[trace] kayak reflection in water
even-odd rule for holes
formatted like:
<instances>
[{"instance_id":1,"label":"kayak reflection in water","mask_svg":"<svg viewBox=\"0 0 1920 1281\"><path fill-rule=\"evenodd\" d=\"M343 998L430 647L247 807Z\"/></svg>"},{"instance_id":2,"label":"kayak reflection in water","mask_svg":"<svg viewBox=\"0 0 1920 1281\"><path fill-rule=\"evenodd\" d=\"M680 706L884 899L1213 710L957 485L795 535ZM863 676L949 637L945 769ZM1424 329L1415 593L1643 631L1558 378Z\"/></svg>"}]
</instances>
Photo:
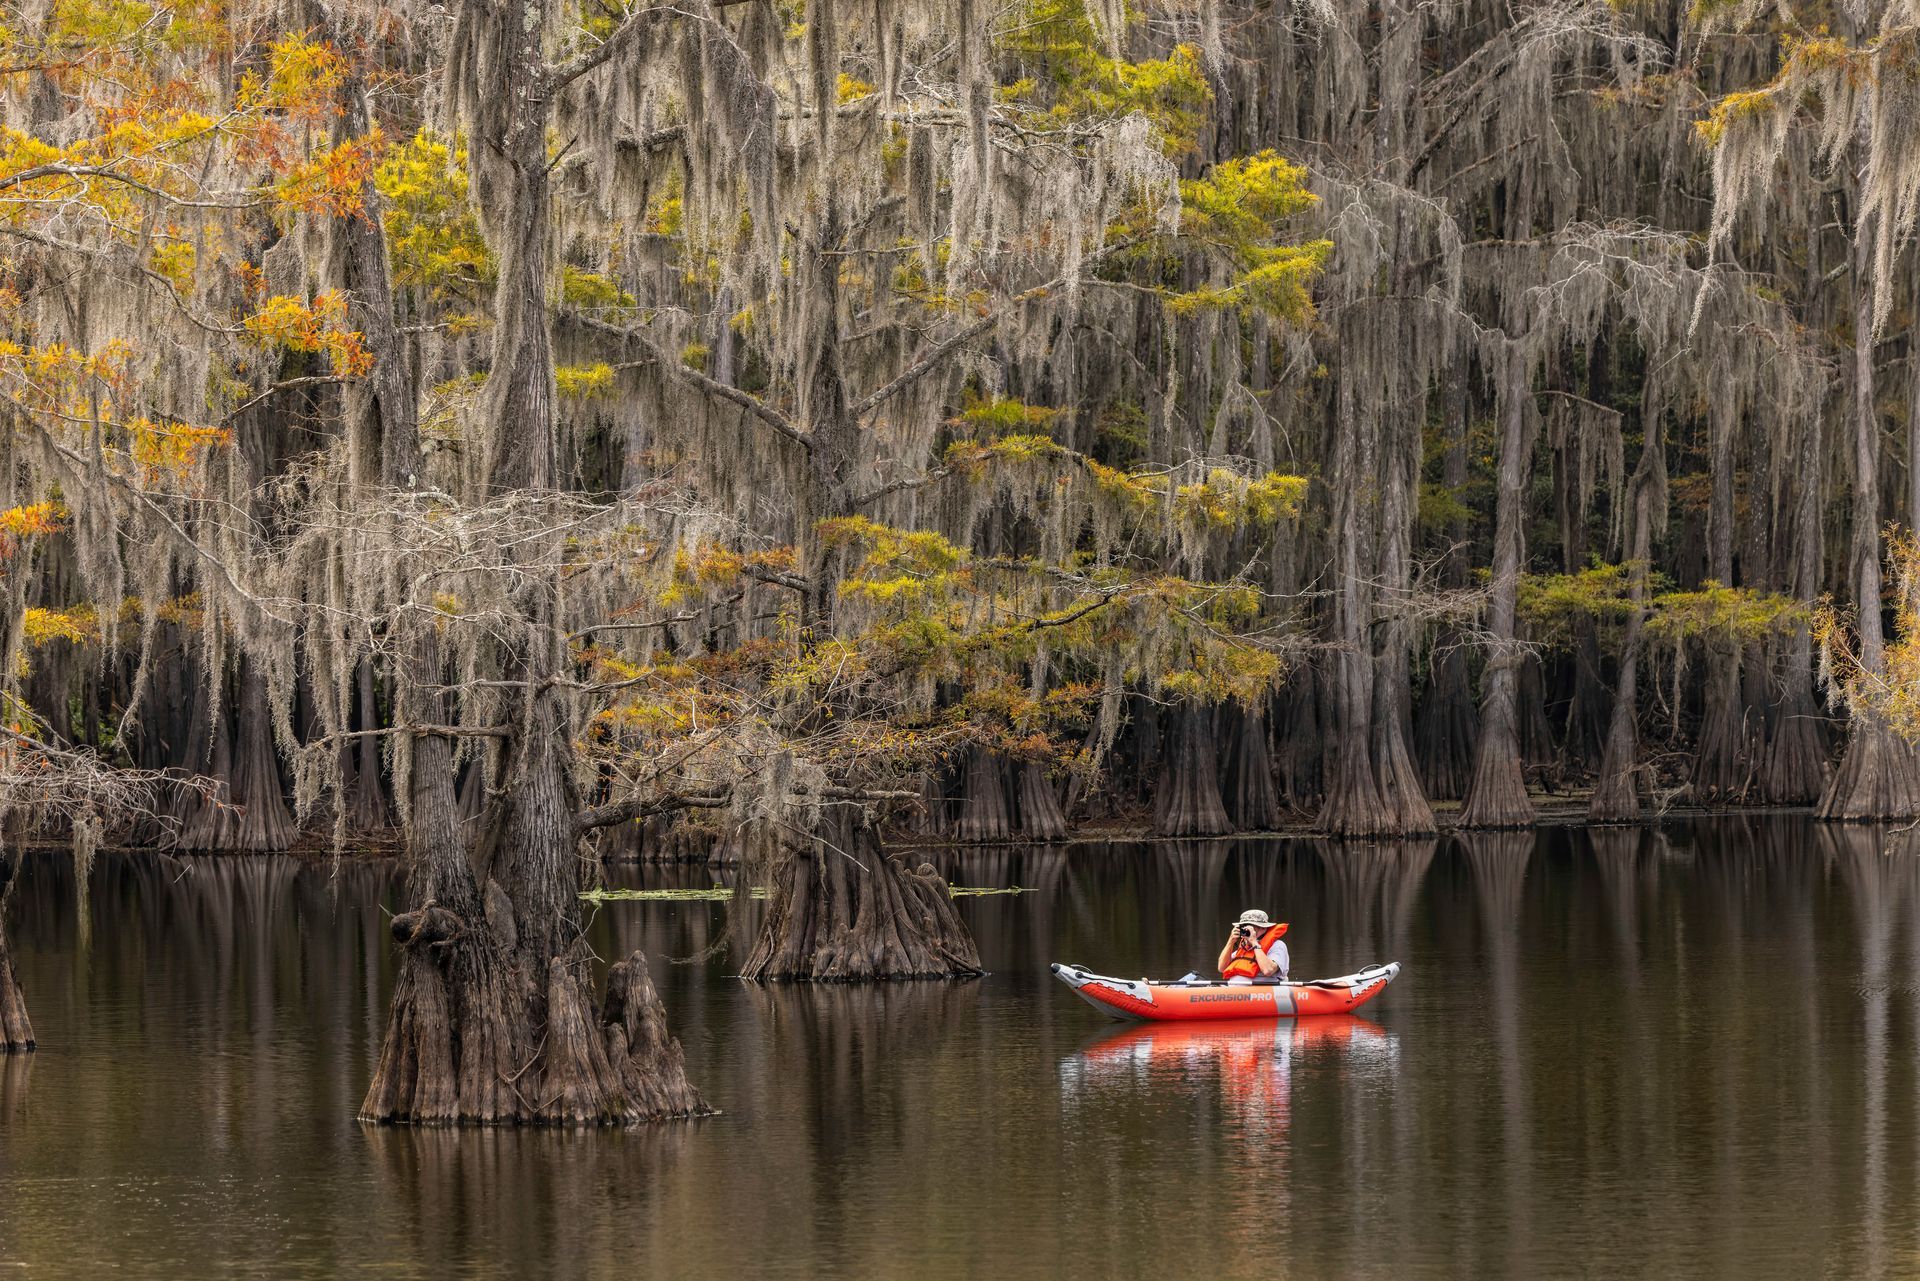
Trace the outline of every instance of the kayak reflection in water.
<instances>
[{"instance_id":1,"label":"kayak reflection in water","mask_svg":"<svg viewBox=\"0 0 1920 1281\"><path fill-rule=\"evenodd\" d=\"M1392 1037L1375 1023L1350 1015L1332 1015L1314 1019L1275 1021L1270 1020L1192 1024L1147 1022L1117 1033L1061 1060L1062 1083L1070 1095L1099 1086L1139 1085L1155 1090L1202 1084L1216 1087L1237 1113L1245 1105L1270 1118L1284 1119L1290 1099L1291 1074L1297 1056L1310 1051L1335 1051L1345 1062L1392 1068L1397 1048Z\"/></svg>"},{"instance_id":2,"label":"kayak reflection in water","mask_svg":"<svg viewBox=\"0 0 1920 1281\"><path fill-rule=\"evenodd\" d=\"M1283 938L1287 929L1287 923L1273 923L1263 909L1248 909L1240 915L1217 959L1218 972L1232 984L1250 984L1256 977L1284 981L1289 977L1289 953Z\"/></svg>"}]
</instances>

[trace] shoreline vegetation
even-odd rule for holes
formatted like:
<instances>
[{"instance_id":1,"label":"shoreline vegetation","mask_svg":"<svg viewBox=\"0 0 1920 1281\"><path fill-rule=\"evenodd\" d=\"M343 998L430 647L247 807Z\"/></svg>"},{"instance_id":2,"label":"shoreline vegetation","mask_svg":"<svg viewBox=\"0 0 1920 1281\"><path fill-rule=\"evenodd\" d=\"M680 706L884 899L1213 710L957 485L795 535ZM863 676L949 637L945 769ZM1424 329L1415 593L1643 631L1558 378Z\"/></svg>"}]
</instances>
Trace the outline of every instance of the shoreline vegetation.
<instances>
[{"instance_id":1,"label":"shoreline vegetation","mask_svg":"<svg viewBox=\"0 0 1920 1281\"><path fill-rule=\"evenodd\" d=\"M970 842L912 833L889 834L887 848L903 852L1008 848L1107 846L1125 844L1187 844L1273 840L1308 840L1348 843L1317 828L1309 815L1268 829L1238 831L1211 836L1163 837L1152 834L1148 812L1132 817L1074 825L1062 836L1043 841L1010 837ZM1627 822L1596 824L1588 817L1586 793L1535 793L1536 818L1529 830L1569 827L1621 830L1650 827L1666 820L1816 816L1814 807L1770 805L1708 807L1678 803ZM397 841L389 844L351 844L338 848L319 834L294 843L279 853L313 864L402 860L405 853ZM606 859L603 866L734 866L740 860L718 844L706 854L682 853L675 857ZM1454 832L1480 830L1461 823L1458 802L1435 804L1436 830L1419 836L1383 837L1354 844L1412 842ZM160 854L151 847L102 844L98 850L120 854ZM19 843L22 850L65 851L65 842L40 840ZM1005 893L1010 889L948 886L952 894ZM251 853L212 851L172 851L203 856L252 857Z\"/></svg>"}]
</instances>

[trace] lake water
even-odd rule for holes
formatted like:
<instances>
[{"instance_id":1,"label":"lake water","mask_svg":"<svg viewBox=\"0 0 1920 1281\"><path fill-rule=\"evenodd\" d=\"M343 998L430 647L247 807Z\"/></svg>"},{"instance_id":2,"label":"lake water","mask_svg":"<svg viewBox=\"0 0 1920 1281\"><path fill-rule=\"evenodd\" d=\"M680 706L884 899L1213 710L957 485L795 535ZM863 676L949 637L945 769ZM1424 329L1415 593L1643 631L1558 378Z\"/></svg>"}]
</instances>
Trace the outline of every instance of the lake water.
<instances>
[{"instance_id":1,"label":"lake water","mask_svg":"<svg viewBox=\"0 0 1920 1281\"><path fill-rule=\"evenodd\" d=\"M1008 1278L1722 1276L1920 1276L1920 836L1770 817L1345 847L1307 841L1113 845L935 855L958 885L1028 885L1035 893L960 901L992 975L976 983L764 990L731 979L725 957L697 959L725 931L720 903L608 903L592 934L603 957L646 950L694 1079L723 1116L626 1132L406 1132L353 1122L384 1024L394 872L385 865L101 856L82 914L67 860L38 856L17 893L12 938L42 1052L0 1063L0 1268L31 1276L742 1277ZM1122 975L1171 976L1209 964L1232 916L1251 905L1289 920L1295 977L1347 973L1370 961L1402 960L1406 971L1359 1019L1160 1030L1109 1023L1046 975L1055 958ZM707 884L704 868L616 872L616 884Z\"/></svg>"}]
</instances>

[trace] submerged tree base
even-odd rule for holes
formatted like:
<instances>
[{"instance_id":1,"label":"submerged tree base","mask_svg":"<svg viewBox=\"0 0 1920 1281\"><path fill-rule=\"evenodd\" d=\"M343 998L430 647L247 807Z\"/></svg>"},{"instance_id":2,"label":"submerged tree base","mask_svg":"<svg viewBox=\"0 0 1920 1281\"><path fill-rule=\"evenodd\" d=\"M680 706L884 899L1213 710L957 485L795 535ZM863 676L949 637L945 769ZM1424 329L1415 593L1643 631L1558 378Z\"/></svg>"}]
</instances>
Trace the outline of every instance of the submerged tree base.
<instances>
[{"instance_id":1,"label":"submerged tree base","mask_svg":"<svg viewBox=\"0 0 1920 1281\"><path fill-rule=\"evenodd\" d=\"M1871 822L1886 819L1904 819L1920 816L1920 751L1873 713L1861 712L1855 717L1851 739L1816 811L1818 817L1829 820Z\"/></svg>"},{"instance_id":2,"label":"submerged tree base","mask_svg":"<svg viewBox=\"0 0 1920 1281\"><path fill-rule=\"evenodd\" d=\"M14 976L10 956L5 950L4 943L0 943L0 1054L32 1053L36 1046L23 995Z\"/></svg>"},{"instance_id":3,"label":"submerged tree base","mask_svg":"<svg viewBox=\"0 0 1920 1281\"><path fill-rule=\"evenodd\" d=\"M13 971L9 941L6 934L6 911L14 876L19 866L19 854L0 848L0 1054L31 1053L36 1046L23 995Z\"/></svg>"},{"instance_id":4,"label":"submerged tree base","mask_svg":"<svg viewBox=\"0 0 1920 1281\"><path fill-rule=\"evenodd\" d=\"M976 946L955 910L947 883L927 864L912 868L882 848L876 831L854 805L830 806L804 847L785 846L775 855L769 878L770 902L741 975L750 980L834 982L924 978L962 978L983 975Z\"/></svg>"},{"instance_id":5,"label":"submerged tree base","mask_svg":"<svg viewBox=\"0 0 1920 1281\"><path fill-rule=\"evenodd\" d=\"M621 1125L711 1114L712 1110L687 1081L681 1045L668 1033L664 1008L651 983L643 955L638 952L609 971L604 1016L596 1016L583 957L552 957L544 980L543 1026L537 1039L507 1017L500 965L485 939L468 932L468 921L443 908L432 906L394 918L394 931L405 950L382 1057L360 1112L361 1121L401 1125Z\"/></svg>"}]
</instances>

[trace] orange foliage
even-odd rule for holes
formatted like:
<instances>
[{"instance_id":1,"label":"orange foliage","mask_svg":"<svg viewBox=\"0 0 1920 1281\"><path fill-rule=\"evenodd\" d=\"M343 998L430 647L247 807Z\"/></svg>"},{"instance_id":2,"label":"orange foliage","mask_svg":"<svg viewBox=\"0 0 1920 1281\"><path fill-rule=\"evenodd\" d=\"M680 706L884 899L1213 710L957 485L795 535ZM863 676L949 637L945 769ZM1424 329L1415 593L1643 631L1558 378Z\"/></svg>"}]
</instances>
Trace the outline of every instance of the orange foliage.
<instances>
[{"instance_id":1,"label":"orange foliage","mask_svg":"<svg viewBox=\"0 0 1920 1281\"><path fill-rule=\"evenodd\" d=\"M126 424L132 457L150 483L166 477L184 478L208 451L231 444L231 433L222 428L198 426L174 422L157 422L137 417Z\"/></svg>"},{"instance_id":2,"label":"orange foliage","mask_svg":"<svg viewBox=\"0 0 1920 1281\"><path fill-rule=\"evenodd\" d=\"M244 330L258 342L304 352L326 354L338 375L362 376L371 370L373 358L363 345L361 332L346 328L347 300L341 291L325 291L308 303L292 296L278 295L267 298L261 308L243 321Z\"/></svg>"},{"instance_id":3,"label":"orange foliage","mask_svg":"<svg viewBox=\"0 0 1920 1281\"><path fill-rule=\"evenodd\" d=\"M283 211L295 211L339 217L366 216L362 194L385 148L385 138L376 130L364 138L353 139L321 151L294 165L276 188L276 198Z\"/></svg>"},{"instance_id":4,"label":"orange foliage","mask_svg":"<svg viewBox=\"0 0 1920 1281\"><path fill-rule=\"evenodd\" d=\"M0 509L0 562L10 558L19 544L29 538L50 534L57 531L66 513L59 503L43 502L37 504Z\"/></svg>"}]
</instances>

